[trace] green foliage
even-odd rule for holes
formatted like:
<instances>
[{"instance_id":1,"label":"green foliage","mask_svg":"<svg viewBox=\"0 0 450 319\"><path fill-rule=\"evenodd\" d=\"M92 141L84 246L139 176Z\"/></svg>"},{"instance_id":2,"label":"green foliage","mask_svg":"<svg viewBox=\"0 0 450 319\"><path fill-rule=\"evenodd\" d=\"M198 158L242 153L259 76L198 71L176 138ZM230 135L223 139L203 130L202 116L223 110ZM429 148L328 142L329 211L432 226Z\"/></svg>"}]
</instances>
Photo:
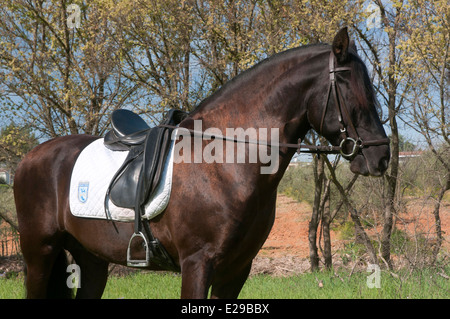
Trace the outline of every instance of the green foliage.
<instances>
[{"instance_id":1,"label":"green foliage","mask_svg":"<svg viewBox=\"0 0 450 319\"><path fill-rule=\"evenodd\" d=\"M406 232L399 229L394 229L391 236L391 252L404 258L408 262L405 268L420 269L427 268L430 264L434 263L433 248L434 241L427 237L426 234L414 234L414 236L409 236Z\"/></svg>"},{"instance_id":2,"label":"green foliage","mask_svg":"<svg viewBox=\"0 0 450 319\"><path fill-rule=\"evenodd\" d=\"M411 242L410 238L409 238L405 232L398 229L394 229L391 235L391 242L393 249L401 247L403 247L410 244Z\"/></svg>"},{"instance_id":3,"label":"green foliage","mask_svg":"<svg viewBox=\"0 0 450 319\"><path fill-rule=\"evenodd\" d=\"M27 153L34 147L38 144L38 140L30 127L26 126L22 127L12 124L11 124L0 130L0 164L14 171L17 165L26 153Z\"/></svg>"},{"instance_id":4,"label":"green foliage","mask_svg":"<svg viewBox=\"0 0 450 319\"><path fill-rule=\"evenodd\" d=\"M398 135L399 145L399 151L402 152L407 152L414 151L416 147L416 145L415 145L409 141L401 134ZM392 143L392 135L388 135L391 140L391 145ZM392 145L391 146L392 148Z\"/></svg>"},{"instance_id":5,"label":"green foliage","mask_svg":"<svg viewBox=\"0 0 450 319\"><path fill-rule=\"evenodd\" d=\"M278 190L279 192L284 194L299 201L305 201L312 205L314 198L314 175L312 171L312 164L308 165L302 165L295 167L289 168L285 173L279 185Z\"/></svg>"},{"instance_id":6,"label":"green foliage","mask_svg":"<svg viewBox=\"0 0 450 319\"><path fill-rule=\"evenodd\" d=\"M343 249L339 250L339 255L344 266L348 266L351 262L353 263L359 260L363 256L366 251L366 247L362 244L358 244L353 241L345 244L344 245Z\"/></svg>"},{"instance_id":7,"label":"green foliage","mask_svg":"<svg viewBox=\"0 0 450 319\"><path fill-rule=\"evenodd\" d=\"M355 226L353 222L352 221L348 221L337 227L336 226L335 230L339 231L339 238L343 240L350 240L355 238Z\"/></svg>"},{"instance_id":8,"label":"green foliage","mask_svg":"<svg viewBox=\"0 0 450 319\"><path fill-rule=\"evenodd\" d=\"M425 151L420 156L407 159L400 167L399 186L404 194L410 196L431 196L435 197L439 192L445 182L445 177L448 173L443 165L431 151ZM443 158L449 158L445 154L441 152Z\"/></svg>"}]
</instances>

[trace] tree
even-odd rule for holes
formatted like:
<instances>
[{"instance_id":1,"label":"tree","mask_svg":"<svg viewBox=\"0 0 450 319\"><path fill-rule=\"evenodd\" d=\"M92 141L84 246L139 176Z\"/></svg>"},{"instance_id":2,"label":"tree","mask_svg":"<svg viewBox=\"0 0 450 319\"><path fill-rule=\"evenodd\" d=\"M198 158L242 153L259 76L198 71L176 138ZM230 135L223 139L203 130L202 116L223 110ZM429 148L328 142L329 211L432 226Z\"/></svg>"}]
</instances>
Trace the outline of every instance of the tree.
<instances>
[{"instance_id":1,"label":"tree","mask_svg":"<svg viewBox=\"0 0 450 319\"><path fill-rule=\"evenodd\" d=\"M377 265L378 263L377 254L376 256L375 250L361 222L360 217L356 209L350 200L348 195L350 190L356 181L358 175L354 175L353 177L345 189L338 180L336 176L335 171L336 166L333 167L328 159L326 159L326 163L330 173L330 178L340 193L341 201L338 205L337 212L343 204L348 208L346 209L350 212L350 216L355 226L355 232L356 238L362 241L365 246L370 258L370 263ZM335 215L336 213L332 214Z\"/></svg>"},{"instance_id":2,"label":"tree","mask_svg":"<svg viewBox=\"0 0 450 319\"><path fill-rule=\"evenodd\" d=\"M314 198L312 215L311 219L309 223L309 230L308 237L309 241L310 253L311 270L315 271L319 269L319 258L317 248L317 229L323 213L323 208L321 204L322 200L322 196L324 183L324 178L325 174L324 170L325 156L320 154L314 157L314 164L313 168L315 185L315 191Z\"/></svg>"},{"instance_id":3,"label":"tree","mask_svg":"<svg viewBox=\"0 0 450 319\"><path fill-rule=\"evenodd\" d=\"M111 20L113 26L110 30L110 35L119 46L124 64L124 76L140 87L142 93L139 105L133 106L142 112L156 114L171 108L183 109L187 111L192 110L203 96L199 97L195 95L196 87L193 78L193 44L195 33L194 1L152 1L148 0L138 1L122 1L118 3L112 0L107 1L116 13Z\"/></svg>"},{"instance_id":4,"label":"tree","mask_svg":"<svg viewBox=\"0 0 450 319\"><path fill-rule=\"evenodd\" d=\"M354 23L353 25L359 36L363 48L362 52L372 65L378 84L376 88L381 98L382 103L388 110L387 118L381 120L388 123L391 131L391 151L390 168L385 175L386 185L386 206L384 212L384 223L381 235L381 256L388 266L392 267L391 258L390 239L393 227L393 217L396 212L396 198L397 182L399 171L399 156L400 146L398 122L398 117L404 105L406 95L411 87L411 75L405 72L402 66L404 58L404 52L398 49L398 45L402 36L404 36L403 29L409 20L409 4L403 0L393 1L387 4L380 0L373 1L379 10L381 26L383 31L367 29L365 25Z\"/></svg>"},{"instance_id":5,"label":"tree","mask_svg":"<svg viewBox=\"0 0 450 319\"><path fill-rule=\"evenodd\" d=\"M30 128L26 127L21 128L11 123L10 125L1 130L0 131L0 163L5 167L14 172L18 164L25 154L29 152L32 148L38 145L38 140L32 132Z\"/></svg>"},{"instance_id":6,"label":"tree","mask_svg":"<svg viewBox=\"0 0 450 319\"><path fill-rule=\"evenodd\" d=\"M338 29L344 25L352 25L360 43L360 56L366 57L384 111L383 120L391 128L391 164L385 179L385 201L381 256L390 265L390 239L396 207L397 180L399 172L399 150L412 148L399 134L398 122L402 117L423 135L434 155L448 171L448 121L449 47L448 6L444 0L345 1L301 0L286 1L274 0L187 0L183 1L167 0L96 0L88 1L0 0L0 112L8 124L13 118L16 125L3 138L0 148L0 157L17 156L13 143L33 144L32 134L27 142L26 136L32 132L45 139L62 135L82 133L102 135L107 128L110 114L114 109L128 107L159 119L160 114L171 107L191 111L204 99L232 78L261 60L281 51L304 44L330 42ZM321 157L314 161L316 172L316 195L311 222L310 242L314 263L318 266L317 228L322 220L323 235L327 236L326 226L335 214L327 208L331 185L340 182L332 180L333 171ZM381 29L371 29L364 23L369 14L365 9L368 2L379 8ZM72 3L80 9L80 26L74 28L68 21L75 14L68 8ZM341 199L353 214L351 218L359 218L354 212L355 203L344 201L350 189L342 187ZM449 174L442 176L442 187L435 197L438 203L448 187ZM23 136L17 135L16 128L25 126L31 129ZM436 226L440 215L437 207Z\"/></svg>"},{"instance_id":7,"label":"tree","mask_svg":"<svg viewBox=\"0 0 450 319\"><path fill-rule=\"evenodd\" d=\"M400 133L398 137L399 147L399 152L408 152L413 151L416 149L416 145L407 140L407 138L401 134Z\"/></svg>"},{"instance_id":8,"label":"tree","mask_svg":"<svg viewBox=\"0 0 450 319\"><path fill-rule=\"evenodd\" d=\"M439 211L445 192L450 189L450 164L449 111L450 81L449 77L450 61L450 14L447 1L431 1L419 0L411 3L411 14L410 23L404 32L409 36L402 40L399 45L407 56L405 60L404 67L411 76L414 84L407 100L409 107L405 115L405 123L422 135L432 153L444 168L445 173L440 178L440 188L436 193L431 195L435 200L433 214L435 218L435 229L437 240L434 250L435 259L443 242Z\"/></svg>"},{"instance_id":9,"label":"tree","mask_svg":"<svg viewBox=\"0 0 450 319\"><path fill-rule=\"evenodd\" d=\"M137 86L124 77L121 68L121 49L108 35L109 24L111 9L101 1L91 1L85 6L82 1L71 2L80 8L81 26L73 29L67 20L70 16L68 1L42 1L20 0L16 1L0 0L0 9L2 16L0 23L0 91L4 92L1 98L3 103L1 111L5 117L14 118L16 122L25 123L41 132L43 136L48 138L66 134L86 133L97 135L104 133L111 109L123 107L130 98Z\"/></svg>"}]
</instances>

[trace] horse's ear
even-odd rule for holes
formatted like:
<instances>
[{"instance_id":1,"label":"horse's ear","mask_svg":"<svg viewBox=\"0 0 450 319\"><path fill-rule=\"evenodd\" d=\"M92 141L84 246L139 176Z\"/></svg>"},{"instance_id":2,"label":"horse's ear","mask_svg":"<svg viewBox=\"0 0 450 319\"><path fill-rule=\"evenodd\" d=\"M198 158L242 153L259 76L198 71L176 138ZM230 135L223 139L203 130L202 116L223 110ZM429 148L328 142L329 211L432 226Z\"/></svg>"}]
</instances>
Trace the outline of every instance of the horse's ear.
<instances>
[{"instance_id":1,"label":"horse's ear","mask_svg":"<svg viewBox=\"0 0 450 319\"><path fill-rule=\"evenodd\" d=\"M348 54L349 43L349 39L347 27L344 27L338 32L333 41L332 46L333 53L334 53L337 59L338 63L342 63L346 61Z\"/></svg>"}]
</instances>

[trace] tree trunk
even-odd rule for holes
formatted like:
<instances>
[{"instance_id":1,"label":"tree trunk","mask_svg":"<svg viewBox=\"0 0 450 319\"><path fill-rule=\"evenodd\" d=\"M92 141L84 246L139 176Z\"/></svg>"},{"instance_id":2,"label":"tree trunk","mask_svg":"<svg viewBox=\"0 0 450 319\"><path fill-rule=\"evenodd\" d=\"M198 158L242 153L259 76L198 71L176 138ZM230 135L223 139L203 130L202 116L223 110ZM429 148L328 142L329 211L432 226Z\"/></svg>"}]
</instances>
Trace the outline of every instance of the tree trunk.
<instances>
[{"instance_id":1,"label":"tree trunk","mask_svg":"<svg viewBox=\"0 0 450 319\"><path fill-rule=\"evenodd\" d=\"M327 167L329 168L331 178L341 195L342 200L345 204L350 212L351 218L355 225L355 229L357 237L359 237L362 241L365 246L368 253L370 257L372 264L378 264L377 257L373 246L361 223L358 215L356 209L354 209L348 198L348 197L343 187L339 182L336 177L334 170L332 167L330 161L326 160ZM356 179L354 178L351 183L352 186Z\"/></svg>"},{"instance_id":2,"label":"tree trunk","mask_svg":"<svg viewBox=\"0 0 450 319\"><path fill-rule=\"evenodd\" d=\"M319 259L317 245L317 231L319 220L320 207L323 183L324 169L324 160L321 155L317 155L314 159L314 168L315 190L315 195L312 216L309 225L309 236L308 234L310 255L311 269L313 271L317 271L319 268Z\"/></svg>"},{"instance_id":3,"label":"tree trunk","mask_svg":"<svg viewBox=\"0 0 450 319\"><path fill-rule=\"evenodd\" d=\"M396 58L395 49L396 33L395 30L389 33L389 60L388 83L388 101L389 121L391 129L391 147L390 172L385 175L387 183L387 198L386 207L384 213L384 222L381 237L381 256L387 264L389 268L393 268L390 257L390 240L393 224L393 216L395 212L395 198L397 183L399 164L399 138L398 127L396 119L396 93L397 81L395 78L395 72Z\"/></svg>"},{"instance_id":4,"label":"tree trunk","mask_svg":"<svg viewBox=\"0 0 450 319\"><path fill-rule=\"evenodd\" d=\"M332 268L332 263L331 242L330 225L331 221L330 202L330 192L329 181L328 186L325 192L325 199L324 197L325 204L322 210L322 233L324 244L323 254L325 262L325 266L328 270Z\"/></svg>"},{"instance_id":5,"label":"tree trunk","mask_svg":"<svg viewBox=\"0 0 450 319\"><path fill-rule=\"evenodd\" d=\"M434 209L433 213L435 220L435 226L436 238L437 238L435 247L433 249L433 260L436 261L438 253L439 253L443 240L441 224L440 215L440 205L444 195L446 191L450 189L450 173L448 173L447 176L445 185L442 187L439 193Z\"/></svg>"},{"instance_id":6,"label":"tree trunk","mask_svg":"<svg viewBox=\"0 0 450 319\"><path fill-rule=\"evenodd\" d=\"M12 219L8 216L8 213L1 208L0 209L0 224L2 219L11 226L14 230L18 231L18 226L17 222Z\"/></svg>"},{"instance_id":7,"label":"tree trunk","mask_svg":"<svg viewBox=\"0 0 450 319\"><path fill-rule=\"evenodd\" d=\"M356 237L365 245L367 253L369 254L371 264L375 264L378 265L378 262L374 247L373 246L371 241L364 229L360 221L360 220L359 216L357 212L354 208L350 206L349 202L347 200L347 206L350 211L350 215L355 225L355 227Z\"/></svg>"}]
</instances>

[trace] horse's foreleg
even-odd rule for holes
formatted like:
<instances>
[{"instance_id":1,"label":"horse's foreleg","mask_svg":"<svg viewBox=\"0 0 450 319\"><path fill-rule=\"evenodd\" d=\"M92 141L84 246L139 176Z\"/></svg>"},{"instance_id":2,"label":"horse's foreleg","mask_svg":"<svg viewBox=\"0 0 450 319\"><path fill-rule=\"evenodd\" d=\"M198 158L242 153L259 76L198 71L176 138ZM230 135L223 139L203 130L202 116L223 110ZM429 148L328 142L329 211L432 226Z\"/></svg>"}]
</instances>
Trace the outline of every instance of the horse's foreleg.
<instances>
[{"instance_id":1,"label":"horse's foreleg","mask_svg":"<svg viewBox=\"0 0 450 319\"><path fill-rule=\"evenodd\" d=\"M251 262L248 266L243 269L240 273L235 276L230 280L223 281L218 278L216 280L212 286L211 299L236 299L238 296L243 286L247 279L251 269ZM220 277L219 274L217 277Z\"/></svg>"},{"instance_id":2,"label":"horse's foreleg","mask_svg":"<svg viewBox=\"0 0 450 319\"><path fill-rule=\"evenodd\" d=\"M212 263L205 258L194 255L183 261L181 265L182 279L181 298L186 299L206 299L208 295L208 291L211 284L213 271L212 270Z\"/></svg>"},{"instance_id":3,"label":"horse's foreleg","mask_svg":"<svg viewBox=\"0 0 450 319\"><path fill-rule=\"evenodd\" d=\"M71 236L67 243L67 248L74 258L76 264L79 268L80 273L79 286L76 295L76 299L100 299L104 291L107 282L108 272L108 262L99 258L88 251Z\"/></svg>"}]
</instances>

